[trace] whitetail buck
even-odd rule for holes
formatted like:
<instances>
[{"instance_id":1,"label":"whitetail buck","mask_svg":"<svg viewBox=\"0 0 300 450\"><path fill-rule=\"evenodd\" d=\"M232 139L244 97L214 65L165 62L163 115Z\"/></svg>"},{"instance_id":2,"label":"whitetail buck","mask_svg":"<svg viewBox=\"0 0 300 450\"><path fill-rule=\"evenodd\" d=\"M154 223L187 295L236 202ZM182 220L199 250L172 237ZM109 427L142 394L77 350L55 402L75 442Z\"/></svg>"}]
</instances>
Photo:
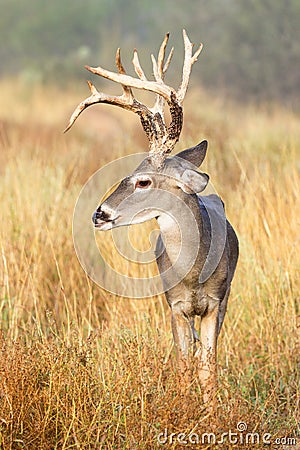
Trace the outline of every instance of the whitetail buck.
<instances>
[{"instance_id":1,"label":"whitetail buck","mask_svg":"<svg viewBox=\"0 0 300 450\"><path fill-rule=\"evenodd\" d=\"M185 31L183 31L185 52L181 85L177 91L165 84L163 80L172 58L173 48L165 62L165 52L168 40L168 33L160 48L157 61L152 54L153 70L155 81L149 81L141 68L136 50L134 51L133 64L137 78L127 75L121 61L119 48L116 55L117 74L100 68L85 67L92 73L121 84L124 93L120 96L111 96L97 91L92 83L88 82L91 92L90 96L79 104L72 115L66 130L70 128L81 112L90 105L101 103L116 105L138 114L150 143L149 155L132 174L122 180L116 189L97 209L93 216L94 226L101 230L143 222L153 218L157 219L161 232L156 248L156 259L165 289L166 297L172 313L172 327L178 363L182 372L186 371L190 356L198 359L200 380L203 392L204 401L208 400L215 389L216 383L216 353L217 339L224 319L230 288L238 258L238 240L232 227L225 217L223 204L217 195L199 196L208 183L209 176L197 170L206 156L207 142L203 141L195 147L185 150L173 157L167 157L179 139L183 121L182 103L186 93L192 66L199 56L202 44L193 55L193 47ZM143 89L156 94L156 101L154 107L150 109L135 98L132 89ZM188 245L185 242L185 251L181 255L181 236L183 231L194 230L190 232ZM201 316L201 326L199 338L194 326L194 316ZM167 126L164 116L165 101L169 107L171 119ZM193 228L189 214L182 213L181 204L190 212L196 227ZM186 270L189 253L194 253L193 264ZM207 266L208 259L214 262ZM218 227L212 221L219 222ZM156 204L160 197L160 205Z\"/></svg>"}]
</instances>

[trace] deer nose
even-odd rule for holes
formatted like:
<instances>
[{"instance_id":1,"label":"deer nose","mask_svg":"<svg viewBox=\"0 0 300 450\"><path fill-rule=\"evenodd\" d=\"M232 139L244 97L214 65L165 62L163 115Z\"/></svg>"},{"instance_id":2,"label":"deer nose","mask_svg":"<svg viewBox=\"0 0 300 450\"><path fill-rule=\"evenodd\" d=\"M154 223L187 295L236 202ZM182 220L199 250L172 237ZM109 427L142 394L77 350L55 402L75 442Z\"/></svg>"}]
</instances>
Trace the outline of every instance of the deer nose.
<instances>
[{"instance_id":1,"label":"deer nose","mask_svg":"<svg viewBox=\"0 0 300 450\"><path fill-rule=\"evenodd\" d=\"M110 221L110 217L109 214L101 210L101 207L100 207L93 213L92 217L92 221L95 225L96 224L100 222L106 221Z\"/></svg>"}]
</instances>

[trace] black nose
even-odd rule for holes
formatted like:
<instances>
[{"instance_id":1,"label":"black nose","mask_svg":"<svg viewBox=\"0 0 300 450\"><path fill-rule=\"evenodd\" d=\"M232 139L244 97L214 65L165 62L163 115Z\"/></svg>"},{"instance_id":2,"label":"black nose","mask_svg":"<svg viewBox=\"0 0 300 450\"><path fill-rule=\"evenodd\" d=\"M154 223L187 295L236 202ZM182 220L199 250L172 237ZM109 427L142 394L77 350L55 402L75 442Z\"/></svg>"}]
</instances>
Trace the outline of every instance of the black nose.
<instances>
[{"instance_id":1,"label":"black nose","mask_svg":"<svg viewBox=\"0 0 300 450\"><path fill-rule=\"evenodd\" d=\"M97 221L99 213L96 211L95 211L92 216L92 221L95 225L97 222Z\"/></svg>"},{"instance_id":2,"label":"black nose","mask_svg":"<svg viewBox=\"0 0 300 450\"><path fill-rule=\"evenodd\" d=\"M98 223L98 219L100 221L109 221L109 215L103 211L99 208L93 213L92 217L92 221L95 225L96 224Z\"/></svg>"}]
</instances>

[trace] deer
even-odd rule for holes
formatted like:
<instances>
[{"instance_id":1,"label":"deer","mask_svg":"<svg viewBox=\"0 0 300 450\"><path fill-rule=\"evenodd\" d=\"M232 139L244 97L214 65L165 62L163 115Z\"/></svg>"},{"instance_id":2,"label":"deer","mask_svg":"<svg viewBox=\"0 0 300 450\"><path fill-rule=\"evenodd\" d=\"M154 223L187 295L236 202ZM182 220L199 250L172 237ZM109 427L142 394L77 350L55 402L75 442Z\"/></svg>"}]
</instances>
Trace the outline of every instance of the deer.
<instances>
[{"instance_id":1,"label":"deer","mask_svg":"<svg viewBox=\"0 0 300 450\"><path fill-rule=\"evenodd\" d=\"M206 156L208 145L206 140L173 156L169 156L179 139L183 124L183 102L187 90L192 67L202 50L202 43L195 52L187 34L183 29L184 55L181 84L177 90L165 83L164 79L173 55L174 48L166 55L169 33L165 37L159 49L157 59L151 54L154 80L148 80L140 64L137 49L134 50L132 63L137 77L128 76L121 60L120 49L116 52L116 73L100 67L84 66L92 73L121 85L123 92L119 97L102 93L88 80L91 95L78 105L71 116L65 131L70 129L80 114L89 106L100 103L114 105L137 114L149 141L149 153L133 172L122 180L117 187L95 210L92 219L95 229L103 231L156 219L160 230L155 252L157 265L162 281L167 302L171 310L171 325L179 374L187 373L192 358L196 363L204 403L208 403L216 395L217 383L217 342L224 319L233 278L238 260L239 246L235 231L225 216L224 204L217 194L201 195L209 181L209 176L198 170ZM156 99L152 109L134 97L133 89L143 90L155 94ZM200 317L200 333L195 330L195 317ZM166 104L169 111L169 124L165 116ZM184 246L180 239L184 233L186 237Z\"/></svg>"}]
</instances>

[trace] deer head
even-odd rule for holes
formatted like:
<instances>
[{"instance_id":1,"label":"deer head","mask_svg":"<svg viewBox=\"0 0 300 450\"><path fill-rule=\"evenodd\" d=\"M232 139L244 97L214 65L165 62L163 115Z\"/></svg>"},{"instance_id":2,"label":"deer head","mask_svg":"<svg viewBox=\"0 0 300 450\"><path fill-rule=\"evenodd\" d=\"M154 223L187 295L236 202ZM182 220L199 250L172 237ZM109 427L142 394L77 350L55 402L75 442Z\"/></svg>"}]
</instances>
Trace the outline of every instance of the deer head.
<instances>
[{"instance_id":1,"label":"deer head","mask_svg":"<svg viewBox=\"0 0 300 450\"><path fill-rule=\"evenodd\" d=\"M145 132L149 140L149 155L132 174L124 179L113 194L99 207L93 216L94 225L103 230L118 226L142 222L160 215L159 211L153 206L149 208L154 189L171 192L178 196L178 187L182 195L201 192L205 187L208 181L208 176L195 170L204 159L207 147L206 141L171 158L167 156L174 148L179 139L183 123L183 112L182 105L187 89L192 66L197 59L202 49L202 43L193 55L193 45L183 29L183 36L185 53L180 88L176 90L164 83L164 78L171 61L173 53L173 48L165 59L169 34L166 34L159 50L157 59L151 54L155 81L148 81L142 69L135 49L132 63L138 78L128 76L121 61L120 48L116 54L116 65L119 73L111 72L100 67L94 68L86 66L89 71L100 76L121 84L123 91L122 96L111 96L98 91L89 80L88 84L92 94L79 104L72 115L65 131L69 130L77 118L87 107L99 103L115 105L138 114ZM134 97L133 89L142 89L156 94L156 100L154 106L150 108L143 104ZM171 120L168 126L164 116L165 103L169 107Z\"/></svg>"},{"instance_id":2,"label":"deer head","mask_svg":"<svg viewBox=\"0 0 300 450\"><path fill-rule=\"evenodd\" d=\"M186 197L204 191L209 179L207 174L199 172L195 169L203 162L207 148L207 141L202 141L199 145L184 151L172 157L167 157L164 161L163 166L157 169L151 157L146 157L133 173L122 180L117 188L97 209L93 216L93 222L96 228L106 230L120 226L135 224L156 218L161 226L160 219L168 217L178 218L182 213L183 203L187 203Z\"/></svg>"}]
</instances>

